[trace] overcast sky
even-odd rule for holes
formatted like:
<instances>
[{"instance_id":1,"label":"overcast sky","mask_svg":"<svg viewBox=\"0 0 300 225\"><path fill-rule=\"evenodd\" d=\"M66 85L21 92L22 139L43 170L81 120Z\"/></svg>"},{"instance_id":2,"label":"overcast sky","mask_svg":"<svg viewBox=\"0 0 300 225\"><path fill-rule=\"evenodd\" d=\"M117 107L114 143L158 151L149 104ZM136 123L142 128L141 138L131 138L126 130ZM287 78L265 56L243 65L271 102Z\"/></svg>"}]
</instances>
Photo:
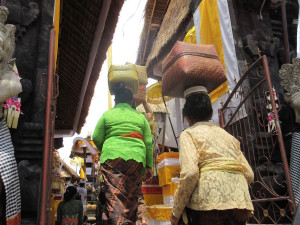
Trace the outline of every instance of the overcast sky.
<instances>
[{"instance_id":1,"label":"overcast sky","mask_svg":"<svg viewBox=\"0 0 300 225\"><path fill-rule=\"evenodd\" d=\"M119 19L114 36L112 46L112 63L119 65L124 64L127 62L135 63L137 56L140 34L143 28L144 19L143 18L146 0L126 0L120 13ZM86 123L83 128L80 135L76 134L74 137L68 138L64 138L64 147L58 150L61 157L68 165L70 161L69 157L73 141L76 136L86 137L89 132L93 132L97 122L103 113L108 110L108 91L107 78L108 68L107 61L105 61L100 72L100 77L96 85L94 96L91 103L88 115L86 119ZM71 165L74 169L77 167Z\"/></svg>"}]
</instances>

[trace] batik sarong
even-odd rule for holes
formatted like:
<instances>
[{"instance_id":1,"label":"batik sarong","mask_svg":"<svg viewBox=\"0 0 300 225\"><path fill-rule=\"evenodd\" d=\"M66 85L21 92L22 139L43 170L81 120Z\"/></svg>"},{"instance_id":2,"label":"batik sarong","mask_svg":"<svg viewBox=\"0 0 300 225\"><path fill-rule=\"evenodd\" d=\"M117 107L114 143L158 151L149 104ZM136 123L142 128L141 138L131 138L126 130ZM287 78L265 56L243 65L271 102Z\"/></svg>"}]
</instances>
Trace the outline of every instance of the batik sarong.
<instances>
[{"instance_id":1,"label":"batik sarong","mask_svg":"<svg viewBox=\"0 0 300 225\"><path fill-rule=\"evenodd\" d=\"M147 216L146 210L146 206L143 194L141 188L138 195L138 220L142 223L143 216L145 219Z\"/></svg>"},{"instance_id":2,"label":"batik sarong","mask_svg":"<svg viewBox=\"0 0 300 225\"><path fill-rule=\"evenodd\" d=\"M11 137L9 130L5 121L0 119L0 175L4 186L6 203L5 205L6 209L6 221L7 225L16 225L21 224L21 203L20 190L19 179L16 162L14 154L14 148L12 144Z\"/></svg>"},{"instance_id":3,"label":"batik sarong","mask_svg":"<svg viewBox=\"0 0 300 225\"><path fill-rule=\"evenodd\" d=\"M126 161L120 158L112 160L108 160L103 164L101 166L101 170L103 177L104 181L106 202L102 218L103 220L103 224L117 225L124 224L135 224L137 219L138 201L138 195L141 188L143 167L143 163L139 163L134 160L130 160Z\"/></svg>"}]
</instances>

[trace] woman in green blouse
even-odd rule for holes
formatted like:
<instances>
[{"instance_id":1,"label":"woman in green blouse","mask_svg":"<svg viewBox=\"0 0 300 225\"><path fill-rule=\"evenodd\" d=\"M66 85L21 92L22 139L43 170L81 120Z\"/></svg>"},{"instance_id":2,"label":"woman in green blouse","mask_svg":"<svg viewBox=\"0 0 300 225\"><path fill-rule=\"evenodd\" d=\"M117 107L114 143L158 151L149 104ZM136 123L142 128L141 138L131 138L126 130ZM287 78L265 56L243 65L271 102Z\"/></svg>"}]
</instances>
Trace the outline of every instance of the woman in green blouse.
<instances>
[{"instance_id":1,"label":"woman in green blouse","mask_svg":"<svg viewBox=\"0 0 300 225\"><path fill-rule=\"evenodd\" d=\"M104 113L97 124L93 136L93 141L101 152L101 170L105 184L105 191L106 203L103 216L103 222L106 224L135 224L137 219L138 199L138 194L141 187L143 172L146 171L146 178L152 178L153 157L152 140L150 127L144 115L138 112L131 107L133 103L133 95L131 90L121 86L116 92L115 97L116 106L112 109Z\"/></svg>"},{"instance_id":2,"label":"woman in green blouse","mask_svg":"<svg viewBox=\"0 0 300 225\"><path fill-rule=\"evenodd\" d=\"M81 201L75 199L77 191L76 187L72 186L68 186L64 195L64 199L63 201L59 203L57 211L57 225L82 225L83 223L83 206L81 202Z\"/></svg>"}]
</instances>

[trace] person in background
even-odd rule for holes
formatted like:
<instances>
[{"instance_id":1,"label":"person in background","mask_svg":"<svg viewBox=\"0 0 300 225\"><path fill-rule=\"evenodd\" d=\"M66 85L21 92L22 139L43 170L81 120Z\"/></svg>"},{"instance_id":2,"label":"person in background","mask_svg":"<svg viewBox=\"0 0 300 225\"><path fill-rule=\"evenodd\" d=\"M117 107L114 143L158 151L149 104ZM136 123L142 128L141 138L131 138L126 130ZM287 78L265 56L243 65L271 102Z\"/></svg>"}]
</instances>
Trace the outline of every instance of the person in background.
<instances>
[{"instance_id":1,"label":"person in background","mask_svg":"<svg viewBox=\"0 0 300 225\"><path fill-rule=\"evenodd\" d=\"M247 218L251 217L254 210L249 192L248 185L253 182L254 176L252 169L241 151L239 141L223 129L209 121L213 112L210 98L205 87L198 86L187 89L184 93L186 100L183 110L183 116L189 122L190 127L183 131L180 137L180 162L181 170L179 184L174 200L173 211L170 219L172 225L177 225L180 218L185 210L186 215L188 220L188 224L209 225L246 225Z\"/></svg>"},{"instance_id":2,"label":"person in background","mask_svg":"<svg viewBox=\"0 0 300 225\"><path fill-rule=\"evenodd\" d=\"M147 222L146 205L144 199L143 192L142 194L142 189L140 189L138 200L138 220L142 223L140 224L145 225L149 224ZM152 119L153 117L153 112L149 103L144 99L143 99L142 103L145 110L144 116L149 123ZM134 100L136 101L135 98Z\"/></svg>"},{"instance_id":3,"label":"person in background","mask_svg":"<svg viewBox=\"0 0 300 225\"><path fill-rule=\"evenodd\" d=\"M82 203L83 207L83 211L85 215L86 211L87 197L87 191L85 187L85 183L82 179L79 183L79 187L77 187L77 192L80 197L80 199Z\"/></svg>"},{"instance_id":4,"label":"person in background","mask_svg":"<svg viewBox=\"0 0 300 225\"><path fill-rule=\"evenodd\" d=\"M57 211L57 225L82 225L83 223L83 206L81 202L81 201L75 199L77 191L76 187L72 186L68 186L64 194L64 198L63 201L59 203Z\"/></svg>"},{"instance_id":5,"label":"person in background","mask_svg":"<svg viewBox=\"0 0 300 225\"><path fill-rule=\"evenodd\" d=\"M93 134L93 140L97 147L101 152L101 171L104 181L106 201L102 220L104 224L135 224L137 219L138 199L138 194L141 188L143 174L144 172L147 179L152 178L153 155L151 129L145 117L131 107L133 103L133 95L131 90L121 85L115 92L115 102L116 104L114 108L104 113L97 124Z\"/></svg>"},{"instance_id":6,"label":"person in background","mask_svg":"<svg viewBox=\"0 0 300 225\"><path fill-rule=\"evenodd\" d=\"M83 225L89 225L88 221L88 217L85 215L84 214L83 221Z\"/></svg>"},{"instance_id":7,"label":"person in background","mask_svg":"<svg viewBox=\"0 0 300 225\"><path fill-rule=\"evenodd\" d=\"M145 100L144 99L142 103L145 110L145 114L144 114L148 122L150 122L152 120L153 116L153 112L151 107L149 103Z\"/></svg>"}]
</instances>

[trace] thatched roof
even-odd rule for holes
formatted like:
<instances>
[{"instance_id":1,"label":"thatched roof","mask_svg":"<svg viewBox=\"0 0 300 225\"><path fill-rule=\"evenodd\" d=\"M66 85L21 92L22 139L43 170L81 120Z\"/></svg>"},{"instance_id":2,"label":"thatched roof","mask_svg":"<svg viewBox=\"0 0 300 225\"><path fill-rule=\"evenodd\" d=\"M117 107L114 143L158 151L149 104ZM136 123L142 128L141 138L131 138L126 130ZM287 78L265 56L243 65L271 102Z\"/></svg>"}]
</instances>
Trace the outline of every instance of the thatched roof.
<instances>
[{"instance_id":1,"label":"thatched roof","mask_svg":"<svg viewBox=\"0 0 300 225\"><path fill-rule=\"evenodd\" d=\"M141 55L144 54L143 49L143 43L146 42L151 44L151 50L147 58L146 64L148 76L153 78L160 79L161 73L161 60L167 55L174 44L178 40L182 40L186 33L189 23L192 19L192 15L194 4L193 0L171 0L168 7L167 11L165 14L158 33L154 41L151 42L152 35L147 37L149 38L144 41L145 36L148 32L150 26L146 24L147 20L146 13L145 16L145 25L141 35L140 45L139 49L138 58L137 62L144 63L143 61L140 61ZM154 68L158 63L158 71L153 72ZM147 1L151 2L152 0Z\"/></svg>"},{"instance_id":2,"label":"thatched roof","mask_svg":"<svg viewBox=\"0 0 300 225\"><path fill-rule=\"evenodd\" d=\"M57 115L55 127L56 131L55 133L56 137L67 136L72 136L75 132L80 133L88 113L90 104L94 93L94 89L99 76L102 65L106 57L107 50L111 43L121 8L125 0L110 0L82 0L70 1L62 1L61 11L61 15L57 64L57 73L60 77L59 83L60 91L57 103Z\"/></svg>"},{"instance_id":3,"label":"thatched roof","mask_svg":"<svg viewBox=\"0 0 300 225\"><path fill-rule=\"evenodd\" d=\"M164 105L165 104L151 104L149 103L150 106L154 114L155 113L167 113L166 109ZM136 107L136 110L142 113L145 113L145 109L143 105L144 104L140 104L140 105Z\"/></svg>"},{"instance_id":4,"label":"thatched roof","mask_svg":"<svg viewBox=\"0 0 300 225\"><path fill-rule=\"evenodd\" d=\"M143 65L145 65L147 59L151 49L153 42L157 35L164 17L169 5L170 1L171 0L148 0L148 1L145 7L144 16L144 25L140 38L140 42L139 46L137 59L136 64Z\"/></svg>"},{"instance_id":5,"label":"thatched roof","mask_svg":"<svg viewBox=\"0 0 300 225\"><path fill-rule=\"evenodd\" d=\"M166 14L163 20L161 27L155 40L152 46L152 48L146 63L147 71L149 77L162 76L161 69L161 61L169 52L177 40L182 40L186 34L187 28L189 23L192 18L192 11L190 7L192 0L172 0L169 6ZM153 73L154 67L158 64L157 72Z\"/></svg>"}]
</instances>

